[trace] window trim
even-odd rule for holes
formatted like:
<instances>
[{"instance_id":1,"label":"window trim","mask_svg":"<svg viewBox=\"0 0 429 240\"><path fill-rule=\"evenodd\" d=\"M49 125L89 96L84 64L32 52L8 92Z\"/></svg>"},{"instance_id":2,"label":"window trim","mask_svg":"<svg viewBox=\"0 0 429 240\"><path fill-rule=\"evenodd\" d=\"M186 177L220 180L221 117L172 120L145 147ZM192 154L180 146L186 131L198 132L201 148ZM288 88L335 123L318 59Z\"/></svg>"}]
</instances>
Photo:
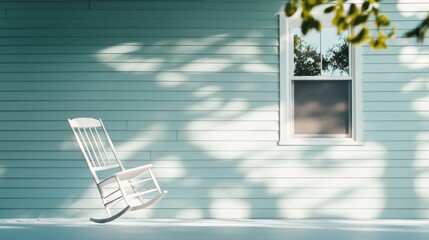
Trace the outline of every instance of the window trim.
<instances>
[{"instance_id":1,"label":"window trim","mask_svg":"<svg viewBox=\"0 0 429 240\"><path fill-rule=\"evenodd\" d=\"M298 137L293 136L293 125L294 121L293 116L293 88L292 83L293 67L288 60L293 58L293 46L292 25L299 23L299 18L286 18L284 13L279 13L279 26L280 28L279 35L280 85L280 118L279 127L280 131L278 145L363 145L363 122L362 117L363 113L362 106L362 46L351 46L350 65L350 73L351 77L346 78L351 80L351 137L343 138L326 138ZM330 80L344 80L344 77L329 77L323 79ZM305 77L306 80L312 80L312 78ZM322 80L319 76L316 80Z\"/></svg>"}]
</instances>

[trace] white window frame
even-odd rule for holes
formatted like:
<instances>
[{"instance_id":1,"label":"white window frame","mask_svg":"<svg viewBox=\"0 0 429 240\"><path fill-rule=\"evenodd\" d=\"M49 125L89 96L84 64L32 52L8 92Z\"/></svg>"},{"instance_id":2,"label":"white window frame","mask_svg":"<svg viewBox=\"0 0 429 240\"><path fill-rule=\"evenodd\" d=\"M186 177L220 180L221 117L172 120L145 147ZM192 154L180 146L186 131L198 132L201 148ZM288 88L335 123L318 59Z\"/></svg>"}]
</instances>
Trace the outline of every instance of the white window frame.
<instances>
[{"instance_id":1,"label":"white window frame","mask_svg":"<svg viewBox=\"0 0 429 240\"><path fill-rule=\"evenodd\" d=\"M345 137L338 136L320 137L313 137L309 136L303 137L294 136L294 123L293 108L294 104L292 80L300 78L307 80L335 80L335 77L299 77L293 76L293 59L294 55L293 46L293 33L292 31L294 26L300 26L300 17L290 18L286 18L283 13L279 13L280 39L279 47L280 53L280 124L279 145L363 145L363 130L362 117L363 113L362 106L362 47L358 46L351 46L350 64L351 84L351 136ZM321 17L323 22L329 24L330 20L324 21L325 15ZM339 80L344 80L344 78L338 77Z\"/></svg>"}]
</instances>

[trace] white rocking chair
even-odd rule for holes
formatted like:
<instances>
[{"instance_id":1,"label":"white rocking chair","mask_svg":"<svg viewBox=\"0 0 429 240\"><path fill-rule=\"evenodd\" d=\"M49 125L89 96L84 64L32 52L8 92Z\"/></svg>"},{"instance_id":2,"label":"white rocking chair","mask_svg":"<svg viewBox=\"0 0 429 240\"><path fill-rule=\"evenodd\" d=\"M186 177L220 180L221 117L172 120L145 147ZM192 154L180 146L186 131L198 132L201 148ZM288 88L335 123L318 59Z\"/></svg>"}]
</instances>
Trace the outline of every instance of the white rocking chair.
<instances>
[{"instance_id":1,"label":"white rocking chair","mask_svg":"<svg viewBox=\"0 0 429 240\"><path fill-rule=\"evenodd\" d=\"M91 221L98 223L103 223L111 221L119 217L128 211L143 209L155 203L163 197L167 192L161 190L156 179L151 170L152 165L150 164L126 170L121 162L101 119L85 118L68 119L68 120L83 156L95 181L108 216L107 218L100 219L90 218ZM119 203L123 206L112 215L110 208ZM112 170L117 170L113 174Z\"/></svg>"}]
</instances>

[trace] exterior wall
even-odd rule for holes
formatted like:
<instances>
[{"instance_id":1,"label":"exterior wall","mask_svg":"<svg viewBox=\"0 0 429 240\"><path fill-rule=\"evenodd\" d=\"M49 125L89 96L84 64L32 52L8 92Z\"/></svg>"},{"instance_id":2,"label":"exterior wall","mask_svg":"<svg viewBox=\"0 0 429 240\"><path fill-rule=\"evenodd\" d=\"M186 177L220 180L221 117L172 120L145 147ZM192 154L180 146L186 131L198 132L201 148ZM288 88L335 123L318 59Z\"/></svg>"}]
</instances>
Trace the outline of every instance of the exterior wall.
<instances>
[{"instance_id":1,"label":"exterior wall","mask_svg":"<svg viewBox=\"0 0 429 240\"><path fill-rule=\"evenodd\" d=\"M363 59L364 133L365 145L358 146L278 146L279 116L278 13L285 2L273 0L105 1L32 0L28 1L0 1L0 218L47 217L101 217L105 214L94 185L67 124L67 118L82 117L98 117L103 119L126 165L130 167L153 162L162 187L170 191L168 196L150 209L129 214L128 217L174 218L429 218L429 112L428 95L429 81L428 38L423 45L416 45L414 40L399 38L391 41L389 50L376 52L365 47ZM383 8L398 26L398 36L417 24L417 16L429 11L429 2L420 0L396 1L383 0Z\"/></svg>"}]
</instances>

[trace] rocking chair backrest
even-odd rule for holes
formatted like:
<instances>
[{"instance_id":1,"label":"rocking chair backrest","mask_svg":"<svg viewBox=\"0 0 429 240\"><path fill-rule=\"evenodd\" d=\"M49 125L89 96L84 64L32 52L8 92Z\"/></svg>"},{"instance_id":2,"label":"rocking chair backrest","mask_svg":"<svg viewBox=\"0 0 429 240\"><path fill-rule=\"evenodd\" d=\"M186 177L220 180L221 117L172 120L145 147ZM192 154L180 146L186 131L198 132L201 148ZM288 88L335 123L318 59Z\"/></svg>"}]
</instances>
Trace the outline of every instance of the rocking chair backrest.
<instances>
[{"instance_id":1,"label":"rocking chair backrest","mask_svg":"<svg viewBox=\"0 0 429 240\"><path fill-rule=\"evenodd\" d=\"M93 176L96 183L101 182L96 171L106 170L114 168L120 168L124 170L123 166L119 159L112 142L107 132L101 119L85 118L77 118L73 119L67 119L72 129L81 151Z\"/></svg>"}]
</instances>

